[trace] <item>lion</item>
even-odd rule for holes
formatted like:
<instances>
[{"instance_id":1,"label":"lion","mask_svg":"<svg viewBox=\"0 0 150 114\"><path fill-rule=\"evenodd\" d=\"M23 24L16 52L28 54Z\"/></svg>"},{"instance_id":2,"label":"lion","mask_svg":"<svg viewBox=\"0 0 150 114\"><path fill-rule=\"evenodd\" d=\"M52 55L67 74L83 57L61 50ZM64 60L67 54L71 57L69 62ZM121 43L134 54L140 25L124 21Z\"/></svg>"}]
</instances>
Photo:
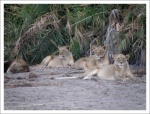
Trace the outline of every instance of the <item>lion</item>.
<instances>
[{"instance_id":1,"label":"lion","mask_svg":"<svg viewBox=\"0 0 150 114\"><path fill-rule=\"evenodd\" d=\"M11 63L7 70L7 73L15 73L28 72L30 71L29 68L28 64L22 59L20 58L18 58L12 62Z\"/></svg>"},{"instance_id":2,"label":"lion","mask_svg":"<svg viewBox=\"0 0 150 114\"><path fill-rule=\"evenodd\" d=\"M109 65L109 61L108 54L106 47L107 46L92 46L92 49L94 53L94 55L90 57L85 57L81 58L75 62L74 66L76 67L74 68L81 69L82 69L86 71L90 69L91 69L102 66Z\"/></svg>"},{"instance_id":3,"label":"lion","mask_svg":"<svg viewBox=\"0 0 150 114\"><path fill-rule=\"evenodd\" d=\"M116 55L112 55L112 56L114 60L114 64L109 65L102 67L96 69L92 71L85 77L82 79L91 79L93 75L97 75L99 77L97 78L108 80L120 80L124 81L129 79L134 80L136 80L135 76L131 73L128 62L127 60L128 60L130 56L127 54L128 55L118 54Z\"/></svg>"},{"instance_id":4,"label":"lion","mask_svg":"<svg viewBox=\"0 0 150 114\"><path fill-rule=\"evenodd\" d=\"M50 68L55 68L68 67L73 66L74 62L73 56L71 52L70 51L70 47L68 46L60 46L62 47L58 47L59 51L59 56L56 56L50 55L44 58L41 63L42 66L46 66Z\"/></svg>"}]
</instances>

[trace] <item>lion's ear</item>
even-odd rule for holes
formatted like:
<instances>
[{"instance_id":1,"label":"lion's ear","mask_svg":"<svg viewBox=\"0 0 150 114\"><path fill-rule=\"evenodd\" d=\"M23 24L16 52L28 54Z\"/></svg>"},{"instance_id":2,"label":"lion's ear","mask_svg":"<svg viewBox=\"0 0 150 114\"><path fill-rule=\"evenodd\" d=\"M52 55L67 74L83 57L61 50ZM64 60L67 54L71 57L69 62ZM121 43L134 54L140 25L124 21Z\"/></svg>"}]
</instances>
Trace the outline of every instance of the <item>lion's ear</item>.
<instances>
[{"instance_id":1,"label":"lion's ear","mask_svg":"<svg viewBox=\"0 0 150 114\"><path fill-rule=\"evenodd\" d=\"M66 49L70 50L70 46L66 46Z\"/></svg>"},{"instance_id":2,"label":"lion's ear","mask_svg":"<svg viewBox=\"0 0 150 114\"><path fill-rule=\"evenodd\" d=\"M60 45L58 45L58 49L60 49Z\"/></svg>"},{"instance_id":3,"label":"lion's ear","mask_svg":"<svg viewBox=\"0 0 150 114\"><path fill-rule=\"evenodd\" d=\"M104 49L106 49L106 46L104 45L101 47Z\"/></svg>"},{"instance_id":4,"label":"lion's ear","mask_svg":"<svg viewBox=\"0 0 150 114\"><path fill-rule=\"evenodd\" d=\"M97 48L96 47L95 45L93 46L92 47L93 50Z\"/></svg>"},{"instance_id":5,"label":"lion's ear","mask_svg":"<svg viewBox=\"0 0 150 114\"><path fill-rule=\"evenodd\" d=\"M128 53L126 56L125 54L127 61L130 57L130 56Z\"/></svg>"},{"instance_id":6,"label":"lion's ear","mask_svg":"<svg viewBox=\"0 0 150 114\"><path fill-rule=\"evenodd\" d=\"M63 47L62 46L58 46L58 49L61 50L62 50Z\"/></svg>"}]
</instances>

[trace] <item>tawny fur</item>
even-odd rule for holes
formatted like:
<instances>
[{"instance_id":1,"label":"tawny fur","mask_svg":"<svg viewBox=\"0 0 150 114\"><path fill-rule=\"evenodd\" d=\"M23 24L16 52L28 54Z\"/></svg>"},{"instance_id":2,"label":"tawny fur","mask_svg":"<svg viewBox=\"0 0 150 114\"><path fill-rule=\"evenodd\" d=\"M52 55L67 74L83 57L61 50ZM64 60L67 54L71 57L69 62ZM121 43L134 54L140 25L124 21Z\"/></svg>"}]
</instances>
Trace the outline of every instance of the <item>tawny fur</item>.
<instances>
[{"instance_id":1,"label":"tawny fur","mask_svg":"<svg viewBox=\"0 0 150 114\"><path fill-rule=\"evenodd\" d=\"M80 69L84 69L85 71L96 68L102 66L109 65L109 61L108 54L107 50L105 46L94 46L92 47L94 54L94 55L90 57L85 57L81 58L75 62L74 66L76 67L74 68Z\"/></svg>"},{"instance_id":2,"label":"tawny fur","mask_svg":"<svg viewBox=\"0 0 150 114\"><path fill-rule=\"evenodd\" d=\"M28 72L30 71L29 68L28 64L22 59L19 58L19 59L14 60L10 65L7 71L7 73L15 73Z\"/></svg>"},{"instance_id":3,"label":"tawny fur","mask_svg":"<svg viewBox=\"0 0 150 114\"><path fill-rule=\"evenodd\" d=\"M99 77L100 79L113 80L127 80L129 79L134 80L136 79L132 73L131 73L128 62L126 61L129 59L129 55L117 54L119 55L113 55L114 60L114 64L109 65L102 67L100 67L91 71L87 76L82 79L91 79L93 75L95 75Z\"/></svg>"},{"instance_id":4,"label":"tawny fur","mask_svg":"<svg viewBox=\"0 0 150 114\"><path fill-rule=\"evenodd\" d=\"M58 47L59 51L59 56L54 56L48 55L50 56L45 57L41 63L42 66L46 66L52 68L68 67L72 66L74 63L74 61L73 56L69 49L69 46L60 46L62 47Z\"/></svg>"}]
</instances>

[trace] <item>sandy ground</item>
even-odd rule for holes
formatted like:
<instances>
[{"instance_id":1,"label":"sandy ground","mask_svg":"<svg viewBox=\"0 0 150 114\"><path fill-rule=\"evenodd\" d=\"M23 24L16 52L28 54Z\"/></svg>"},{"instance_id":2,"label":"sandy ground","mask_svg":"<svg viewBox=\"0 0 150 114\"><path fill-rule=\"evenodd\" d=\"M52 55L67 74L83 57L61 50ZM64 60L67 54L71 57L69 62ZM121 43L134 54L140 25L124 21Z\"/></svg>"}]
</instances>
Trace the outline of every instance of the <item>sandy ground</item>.
<instances>
[{"instance_id":1,"label":"sandy ground","mask_svg":"<svg viewBox=\"0 0 150 114\"><path fill-rule=\"evenodd\" d=\"M81 74L81 72L74 69L63 69L65 68L58 69L38 68L34 67L30 67L31 71L27 73L8 74L6 73L4 74L5 78L4 101L4 109L7 110L146 110L146 75L138 75L136 82L128 81L124 82L120 81L114 81L98 80L92 79L93 80L70 79L63 79L59 80L53 79L53 77L72 76L77 76Z\"/></svg>"}]
</instances>

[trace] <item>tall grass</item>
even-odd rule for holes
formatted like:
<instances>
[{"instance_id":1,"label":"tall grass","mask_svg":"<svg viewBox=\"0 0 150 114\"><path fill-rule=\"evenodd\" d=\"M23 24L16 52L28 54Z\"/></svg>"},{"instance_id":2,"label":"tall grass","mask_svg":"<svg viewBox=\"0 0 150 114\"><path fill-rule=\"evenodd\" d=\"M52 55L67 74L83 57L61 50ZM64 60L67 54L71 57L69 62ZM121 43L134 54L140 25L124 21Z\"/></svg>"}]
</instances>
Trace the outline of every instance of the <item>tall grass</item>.
<instances>
[{"instance_id":1,"label":"tall grass","mask_svg":"<svg viewBox=\"0 0 150 114\"><path fill-rule=\"evenodd\" d=\"M137 63L142 60L143 55L146 49L146 5L142 4L135 5L123 4L114 4L110 5L106 4L88 4L84 5L80 4L36 4L20 4L22 5L14 4L5 4L4 9L4 41L5 50L4 56L4 60L14 58L18 55L22 55L25 60L30 64L35 64L40 63L42 59L46 56L50 54L58 54L58 50L57 47L63 45L70 45L73 54L75 59L77 59L83 56L88 56L89 54L90 43L95 37L99 41L102 46L106 37L105 36L109 21L108 17L111 11L116 8L121 10L123 16L124 26L125 26L123 30L119 35L118 52L121 53L128 53L131 55L130 62L131 64ZM31 32L26 36L17 53L12 53L18 39L24 35L30 28L34 28L35 32ZM39 22L43 15L52 13L53 14L50 20L44 22L44 26L40 27L41 29L34 27L37 24L34 24Z\"/></svg>"}]
</instances>

